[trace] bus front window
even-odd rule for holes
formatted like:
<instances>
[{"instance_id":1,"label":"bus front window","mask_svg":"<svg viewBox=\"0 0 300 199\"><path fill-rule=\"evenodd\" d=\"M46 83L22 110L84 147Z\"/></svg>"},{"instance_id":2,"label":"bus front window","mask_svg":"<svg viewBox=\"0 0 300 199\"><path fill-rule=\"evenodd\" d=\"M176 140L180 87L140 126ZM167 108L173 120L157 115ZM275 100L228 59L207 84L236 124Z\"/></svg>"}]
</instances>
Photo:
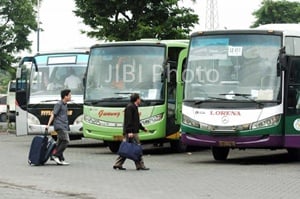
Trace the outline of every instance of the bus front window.
<instances>
[{"instance_id":1,"label":"bus front window","mask_svg":"<svg viewBox=\"0 0 300 199\"><path fill-rule=\"evenodd\" d=\"M65 88L68 88L72 90L72 94L79 95L83 95L83 88L82 83L83 75L85 71L85 66L72 66L58 65L54 66L40 65L38 71L32 72L31 77L31 96L37 95L41 95L41 94L45 96L50 95L54 95L59 96L60 91Z\"/></svg>"},{"instance_id":2,"label":"bus front window","mask_svg":"<svg viewBox=\"0 0 300 199\"><path fill-rule=\"evenodd\" d=\"M139 93L144 100L159 100L162 98L161 91L162 93L163 84L161 80L161 75L163 71L163 64L165 52L164 47L148 46L115 46L111 47L104 47L92 49L90 56L90 60L87 73L86 84L86 100L105 100L113 98L119 99L121 97L125 97L134 92Z\"/></svg>"},{"instance_id":3,"label":"bus front window","mask_svg":"<svg viewBox=\"0 0 300 199\"><path fill-rule=\"evenodd\" d=\"M194 37L191 42L190 55L188 62L185 79L186 84L185 97L188 100L201 99L205 100L215 98L225 97L234 100L245 100L245 98L241 98L233 94L244 94L254 100L277 100L280 90L280 77L277 76L276 65L278 55L281 43L281 36L261 35L233 34L231 35L219 35Z\"/></svg>"}]
</instances>

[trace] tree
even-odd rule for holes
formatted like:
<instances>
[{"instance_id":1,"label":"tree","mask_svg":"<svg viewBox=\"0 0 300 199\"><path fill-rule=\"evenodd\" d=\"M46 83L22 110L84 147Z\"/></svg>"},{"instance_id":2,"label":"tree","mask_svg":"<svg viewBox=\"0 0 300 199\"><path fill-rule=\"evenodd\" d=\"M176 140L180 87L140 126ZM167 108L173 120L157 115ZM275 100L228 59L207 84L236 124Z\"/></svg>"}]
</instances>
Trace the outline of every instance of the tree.
<instances>
[{"instance_id":1,"label":"tree","mask_svg":"<svg viewBox=\"0 0 300 199\"><path fill-rule=\"evenodd\" d=\"M30 50L31 42L27 38L31 32L37 30L37 24L36 20L34 7L38 0L1 0L0 3L0 69L8 72L13 75L15 73L15 69L12 66L13 64L18 62L18 59L13 55L23 50Z\"/></svg>"},{"instance_id":2,"label":"tree","mask_svg":"<svg viewBox=\"0 0 300 199\"><path fill-rule=\"evenodd\" d=\"M134 40L142 38L176 39L187 38L194 24L198 22L198 15L192 14L194 9L188 8L179 8L178 4L178 0L105 0L107 1L99 0L75 0L76 6L75 15L82 18L84 23L90 27L92 31L82 31L88 35L88 36L100 39L110 40Z\"/></svg>"},{"instance_id":3,"label":"tree","mask_svg":"<svg viewBox=\"0 0 300 199\"><path fill-rule=\"evenodd\" d=\"M257 27L264 24L277 23L299 23L300 21L300 3L298 2L290 2L285 0L277 1L269 0L265 0L261 3L261 7L252 14L257 18L257 19L251 27Z\"/></svg>"}]
</instances>

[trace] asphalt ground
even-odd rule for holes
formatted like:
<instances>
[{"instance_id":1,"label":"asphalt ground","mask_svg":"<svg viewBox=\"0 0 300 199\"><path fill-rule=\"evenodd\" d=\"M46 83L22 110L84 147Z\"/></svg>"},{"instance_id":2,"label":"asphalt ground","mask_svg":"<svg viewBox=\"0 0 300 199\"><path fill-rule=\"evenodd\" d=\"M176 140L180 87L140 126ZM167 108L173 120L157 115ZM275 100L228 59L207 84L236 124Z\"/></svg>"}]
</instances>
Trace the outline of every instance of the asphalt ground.
<instances>
[{"instance_id":1,"label":"asphalt ground","mask_svg":"<svg viewBox=\"0 0 300 199\"><path fill-rule=\"evenodd\" d=\"M279 150L273 151L261 149L255 149L243 151L236 150L230 151L228 160L223 162L215 162L209 149L203 149L179 154L170 152L168 146L156 148L151 145L144 145L144 159L149 171L136 171L133 161L127 160L124 165L127 169L126 171L113 170L112 167L117 155L110 152L101 142L88 139L72 141L65 153L67 161L72 164L68 166L58 166L53 161L49 161L43 166L31 166L27 163L30 144L33 137L29 136L16 137L13 133L0 132L0 198L8 199L33 198L46 199L50 198L65 199L149 199L157 198L170 199L211 199L272 198L295 199L300 197L300 163L289 160L286 150Z\"/></svg>"}]
</instances>

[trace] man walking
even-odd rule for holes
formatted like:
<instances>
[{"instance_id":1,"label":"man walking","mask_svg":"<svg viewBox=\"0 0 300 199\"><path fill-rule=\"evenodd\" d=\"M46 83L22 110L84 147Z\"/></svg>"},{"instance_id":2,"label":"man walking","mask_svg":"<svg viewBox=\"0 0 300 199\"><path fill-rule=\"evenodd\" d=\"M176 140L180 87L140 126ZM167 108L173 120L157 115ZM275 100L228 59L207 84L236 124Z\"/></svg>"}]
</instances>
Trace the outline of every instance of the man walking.
<instances>
[{"instance_id":1,"label":"man walking","mask_svg":"<svg viewBox=\"0 0 300 199\"><path fill-rule=\"evenodd\" d=\"M53 126L54 124L54 130L58 133L57 137L58 137L55 153L52 156L53 160L59 165L68 165L70 164L66 162L64 158L63 153L67 147L70 141L69 135L67 131L69 131L68 114L67 116L68 111L67 104L71 99L71 91L70 89L66 89L61 91L61 100L55 105L48 122L48 124L45 129L48 129L54 119Z\"/></svg>"},{"instance_id":2,"label":"man walking","mask_svg":"<svg viewBox=\"0 0 300 199\"><path fill-rule=\"evenodd\" d=\"M140 122L138 107L140 105L141 101L139 94L135 93L130 96L130 102L126 107L124 113L123 134L126 140L131 139L135 142L139 144L140 144L140 142L138 134L139 130L142 130L146 132L147 130ZM125 157L119 156L116 161L113 167L113 169L125 170L127 169L122 166L123 165L126 159ZM137 170L149 170L149 168L145 167L142 156L140 160L141 161L136 161L135 164Z\"/></svg>"}]
</instances>

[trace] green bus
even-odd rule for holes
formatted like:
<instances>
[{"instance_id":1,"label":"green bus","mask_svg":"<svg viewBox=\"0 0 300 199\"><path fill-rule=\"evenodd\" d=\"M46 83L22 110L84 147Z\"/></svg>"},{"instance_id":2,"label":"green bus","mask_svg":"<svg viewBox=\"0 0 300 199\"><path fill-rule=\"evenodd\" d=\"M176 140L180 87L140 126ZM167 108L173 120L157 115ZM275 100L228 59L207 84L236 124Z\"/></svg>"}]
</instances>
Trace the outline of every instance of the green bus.
<instances>
[{"instance_id":1,"label":"green bus","mask_svg":"<svg viewBox=\"0 0 300 199\"><path fill-rule=\"evenodd\" d=\"M144 40L132 41L113 42L94 45L90 50L90 56L85 78L84 105L83 133L85 137L102 140L104 141L112 152L116 152L123 138L122 132L123 116L124 107L129 103L129 96L133 93L139 93L142 99L142 103L139 108L141 123L152 133L140 132L140 139L142 143L149 142L155 144L161 144L165 142L170 142L172 148L177 151L185 150L185 146L181 144L179 128L180 130L181 113L182 93L183 85L176 82L181 76L181 71L187 55L188 40L167 40L145 39Z\"/></svg>"},{"instance_id":2,"label":"green bus","mask_svg":"<svg viewBox=\"0 0 300 199\"><path fill-rule=\"evenodd\" d=\"M190 42L185 75L184 99L182 106L182 123L181 128L182 134L181 139L184 144L212 148L214 160L226 160L230 149L263 148L272 149L286 149L294 157L298 157L300 145L300 49L300 25L282 24L274 24L272 25L265 25L255 29L206 31L193 33Z\"/></svg>"}]
</instances>

